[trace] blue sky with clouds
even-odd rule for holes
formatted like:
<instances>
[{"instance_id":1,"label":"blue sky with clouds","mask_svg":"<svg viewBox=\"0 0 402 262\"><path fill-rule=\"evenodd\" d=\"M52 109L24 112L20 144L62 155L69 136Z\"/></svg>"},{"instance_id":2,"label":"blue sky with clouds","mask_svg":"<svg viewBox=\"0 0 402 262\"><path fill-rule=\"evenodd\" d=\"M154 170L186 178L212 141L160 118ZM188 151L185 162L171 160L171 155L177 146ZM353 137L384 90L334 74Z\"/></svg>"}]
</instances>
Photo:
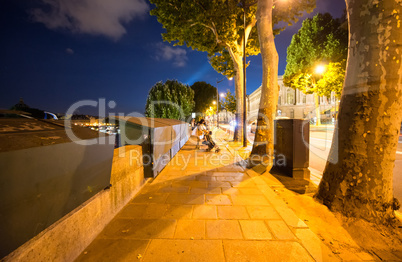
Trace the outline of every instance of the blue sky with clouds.
<instances>
[{"instance_id":1,"label":"blue sky with clouds","mask_svg":"<svg viewBox=\"0 0 402 262\"><path fill-rule=\"evenodd\" d=\"M0 99L0 108L8 108L17 103L21 96L30 107L47 110L58 113L64 113L73 104L82 100L96 100L103 98L107 101L116 101L114 112L128 113L133 112L143 113L148 92L156 82L174 79L190 85L197 81L205 81L215 86L217 81L224 77L216 73L210 65L206 53L195 51L185 47L174 47L170 44L162 41L161 35L163 28L149 13L151 6L146 0L82 0L78 1L66 0L3 0L0 4L0 32L2 36L0 43L0 84L2 92ZM290 42L292 36L300 27L303 17L300 22L281 33L275 40L280 58L278 73L282 74L286 65L286 49ZM251 57L247 73L247 93L254 91L261 84L261 57ZM340 17L345 7L345 0L317 0L317 8L309 17L318 12L329 12L335 17ZM219 91L223 92L227 89L234 90L234 82L225 80L219 83ZM95 108L85 107L80 109L80 113L98 114Z\"/></svg>"}]
</instances>

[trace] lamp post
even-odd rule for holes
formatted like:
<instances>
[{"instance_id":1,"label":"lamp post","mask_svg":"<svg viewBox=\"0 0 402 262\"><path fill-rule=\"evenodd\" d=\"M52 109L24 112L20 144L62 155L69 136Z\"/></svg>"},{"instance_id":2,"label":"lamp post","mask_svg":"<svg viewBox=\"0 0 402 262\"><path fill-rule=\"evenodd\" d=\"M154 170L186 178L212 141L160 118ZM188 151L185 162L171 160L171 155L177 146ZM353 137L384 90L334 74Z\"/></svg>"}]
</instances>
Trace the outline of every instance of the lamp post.
<instances>
[{"instance_id":1,"label":"lamp post","mask_svg":"<svg viewBox=\"0 0 402 262\"><path fill-rule=\"evenodd\" d=\"M221 93L220 96L222 99L226 96L225 95L224 93ZM224 116L224 123L227 119L227 109L226 111L226 116ZM230 78L229 80L231 80Z\"/></svg>"},{"instance_id":2,"label":"lamp post","mask_svg":"<svg viewBox=\"0 0 402 262\"><path fill-rule=\"evenodd\" d=\"M320 108L319 97L317 91L316 89L314 93L316 117L317 118L316 122L316 126L322 125L321 124L320 117L321 111L320 113ZM317 84L316 81L314 74L320 76L325 72L326 68L324 65L317 65L314 69L314 73L312 76L312 83L314 88L315 88Z\"/></svg>"},{"instance_id":3,"label":"lamp post","mask_svg":"<svg viewBox=\"0 0 402 262\"><path fill-rule=\"evenodd\" d=\"M247 5L245 1L246 0L241 0L238 5L242 7L243 9L243 23L244 27L243 46L243 86L244 84L243 93L243 147L247 147L247 128L246 123L247 119L246 112L246 9L253 5L257 3L257 0L253 3Z\"/></svg>"},{"instance_id":4,"label":"lamp post","mask_svg":"<svg viewBox=\"0 0 402 262\"><path fill-rule=\"evenodd\" d=\"M224 78L220 80L217 79L216 84L216 90L217 92L216 91L217 103L217 126L219 129L219 99L218 84L224 80L226 78ZM234 78L230 77L227 79L230 81Z\"/></svg>"},{"instance_id":5,"label":"lamp post","mask_svg":"<svg viewBox=\"0 0 402 262\"><path fill-rule=\"evenodd\" d=\"M243 147L247 147L247 132L246 119L247 121L246 114L246 7L245 0L242 1L243 9L243 23L244 27L243 46L243 86L244 84L243 93Z\"/></svg>"},{"instance_id":6,"label":"lamp post","mask_svg":"<svg viewBox=\"0 0 402 262\"><path fill-rule=\"evenodd\" d=\"M217 116L212 118L215 120L213 121L214 123L216 118L216 126L218 121L217 120ZM217 103L214 99L213 104L215 106L217 106ZM216 113L216 111L214 112ZM215 115L216 115L217 114L215 114Z\"/></svg>"},{"instance_id":7,"label":"lamp post","mask_svg":"<svg viewBox=\"0 0 402 262\"><path fill-rule=\"evenodd\" d=\"M218 84L224 80L224 78L220 80L217 80L216 83L216 89L217 105L217 128L219 128L219 95L218 88Z\"/></svg>"},{"instance_id":8,"label":"lamp post","mask_svg":"<svg viewBox=\"0 0 402 262\"><path fill-rule=\"evenodd\" d=\"M247 129L246 122L247 118L246 113L246 34L246 9L245 0L243 0L243 16L244 28L243 47L243 82L244 86L243 93L243 147L247 147Z\"/></svg>"},{"instance_id":9,"label":"lamp post","mask_svg":"<svg viewBox=\"0 0 402 262\"><path fill-rule=\"evenodd\" d=\"M247 4L246 5L246 0L240 0L238 4L238 6L242 7L243 9L243 23L244 27L243 46L243 80L244 84L243 95L243 147L247 147L247 132L246 119L247 121L246 114L246 12L249 7L258 3L258 1L255 1L251 3ZM277 1L272 2L275 4Z\"/></svg>"}]
</instances>

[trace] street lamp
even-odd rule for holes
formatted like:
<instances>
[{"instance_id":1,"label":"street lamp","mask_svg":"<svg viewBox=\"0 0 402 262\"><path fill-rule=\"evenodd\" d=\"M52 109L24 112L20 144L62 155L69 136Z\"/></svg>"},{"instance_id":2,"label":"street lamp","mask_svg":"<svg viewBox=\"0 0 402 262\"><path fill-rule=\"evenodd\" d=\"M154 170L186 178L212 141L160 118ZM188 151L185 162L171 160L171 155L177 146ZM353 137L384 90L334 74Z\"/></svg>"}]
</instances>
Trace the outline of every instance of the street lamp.
<instances>
[{"instance_id":1,"label":"street lamp","mask_svg":"<svg viewBox=\"0 0 402 262\"><path fill-rule=\"evenodd\" d=\"M316 119L317 117L316 124L318 127L321 123L320 118L321 111L320 113L319 98L317 91L316 89L314 93L315 103L316 110L315 108L316 114ZM326 68L324 65L320 64L321 65L317 65L314 69L314 73L319 76L320 76L325 72ZM313 87L316 87L317 83L314 75L312 75L312 81Z\"/></svg>"},{"instance_id":2,"label":"street lamp","mask_svg":"<svg viewBox=\"0 0 402 262\"><path fill-rule=\"evenodd\" d=\"M247 130L246 123L246 77L246 7L245 0L242 1L243 9L243 23L244 27L243 46L243 82L244 86L243 93L243 147L247 147L247 138L246 134Z\"/></svg>"},{"instance_id":3,"label":"street lamp","mask_svg":"<svg viewBox=\"0 0 402 262\"><path fill-rule=\"evenodd\" d=\"M223 78L220 80L217 79L216 84L216 90L217 94L216 92L217 102L216 100L217 106L217 128L219 128L219 99L218 84L224 80L226 78ZM223 98L226 95L224 94L222 92L220 96ZM228 78L229 81L233 79L231 76L230 78Z\"/></svg>"},{"instance_id":4,"label":"street lamp","mask_svg":"<svg viewBox=\"0 0 402 262\"><path fill-rule=\"evenodd\" d=\"M315 73L319 75L323 74L325 72L325 68L326 69L324 65L317 65L315 69Z\"/></svg>"},{"instance_id":5,"label":"street lamp","mask_svg":"<svg viewBox=\"0 0 402 262\"><path fill-rule=\"evenodd\" d=\"M315 72L317 75L321 75L325 73L326 69L326 66L324 65L317 65L315 68ZM337 98L335 101L335 117L336 119L337 105Z\"/></svg>"}]
</instances>

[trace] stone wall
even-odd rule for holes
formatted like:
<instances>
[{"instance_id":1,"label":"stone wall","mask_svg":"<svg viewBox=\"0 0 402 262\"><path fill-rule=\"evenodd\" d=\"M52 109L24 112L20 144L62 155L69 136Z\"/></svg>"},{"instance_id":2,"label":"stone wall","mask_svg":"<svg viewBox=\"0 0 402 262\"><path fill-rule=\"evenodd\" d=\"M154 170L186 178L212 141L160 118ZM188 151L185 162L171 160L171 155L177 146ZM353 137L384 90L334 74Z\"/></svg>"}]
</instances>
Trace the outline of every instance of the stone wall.
<instances>
[{"instance_id":1,"label":"stone wall","mask_svg":"<svg viewBox=\"0 0 402 262\"><path fill-rule=\"evenodd\" d=\"M125 147L114 150L111 180L112 186L108 189L101 191L83 204L71 212L4 258L3 261L73 261L93 240L122 208L132 199L145 183L144 177L143 166L139 162L130 160L130 156L135 155L137 156L142 153L140 146L125 146Z\"/></svg>"}]
</instances>

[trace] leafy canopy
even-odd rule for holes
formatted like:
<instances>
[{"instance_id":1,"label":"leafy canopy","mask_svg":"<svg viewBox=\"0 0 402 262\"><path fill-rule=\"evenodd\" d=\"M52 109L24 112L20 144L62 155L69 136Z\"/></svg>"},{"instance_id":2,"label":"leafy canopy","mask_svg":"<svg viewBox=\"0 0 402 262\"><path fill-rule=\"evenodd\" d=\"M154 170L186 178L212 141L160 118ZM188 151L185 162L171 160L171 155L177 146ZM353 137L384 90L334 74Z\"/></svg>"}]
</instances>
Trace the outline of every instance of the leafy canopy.
<instances>
[{"instance_id":1,"label":"leafy canopy","mask_svg":"<svg viewBox=\"0 0 402 262\"><path fill-rule=\"evenodd\" d=\"M229 91L231 90L227 90L225 97L225 100L220 100L220 106L221 110L224 109L228 110L227 111L232 113L236 113L236 97Z\"/></svg>"},{"instance_id":2,"label":"leafy canopy","mask_svg":"<svg viewBox=\"0 0 402 262\"><path fill-rule=\"evenodd\" d=\"M317 81L317 90L319 90L319 94L328 97L330 97L331 93L331 91L335 92L336 96L339 97L341 96L343 85L345 78L345 69L346 65L345 64L346 60L342 60L342 62L329 63L327 67L325 72L320 80Z\"/></svg>"},{"instance_id":3,"label":"leafy canopy","mask_svg":"<svg viewBox=\"0 0 402 262\"><path fill-rule=\"evenodd\" d=\"M155 7L151 12L163 26L167 30L163 35L163 40L170 42L174 42L174 45L185 45L199 51L207 52L211 63L215 70L229 77L234 76L235 72L234 67L234 63L242 63L234 59L235 56L242 56L242 46L244 34L243 15L243 10L239 5L239 0L149 0ZM298 16L302 16L304 11L311 11L315 4L315 0L292 0L292 4L280 1L274 11L274 18L273 25L280 23L282 24L276 26L277 33L284 28L284 25L291 24L296 21ZM246 17L246 55L257 55L260 51L257 30L255 26L256 20L256 11L257 7L252 0L245 0L246 5L251 5L247 8Z\"/></svg>"},{"instance_id":4,"label":"leafy canopy","mask_svg":"<svg viewBox=\"0 0 402 262\"><path fill-rule=\"evenodd\" d=\"M229 51L239 55L242 51L240 47L243 39L243 11L238 5L238 1L228 0L149 0L157 7L151 10L151 15L155 15L166 30L163 36L164 41L175 42L175 45L185 45L199 51L207 52L214 68L228 76L234 76L233 63L230 58ZM259 53L259 46L257 33L254 27L249 38L246 52L250 55L254 55ZM247 15L248 24L251 23L257 7L252 6Z\"/></svg>"},{"instance_id":5,"label":"leafy canopy","mask_svg":"<svg viewBox=\"0 0 402 262\"><path fill-rule=\"evenodd\" d=\"M305 93L317 93L321 95L329 96L333 90L339 98L344 81L348 44L348 33L343 24L343 19L333 19L329 13L323 14L319 14L311 18L306 19L297 34L293 36L291 43L287 51L287 65L285 70L284 79L285 85L302 90ZM316 65L326 63L326 69L323 76L314 73Z\"/></svg>"},{"instance_id":6,"label":"leafy canopy","mask_svg":"<svg viewBox=\"0 0 402 262\"><path fill-rule=\"evenodd\" d=\"M176 80L167 80L165 83L159 82L154 85L149 92L146 103L145 114L147 117L164 118L184 120L186 118L191 115L194 107L194 91L187 85L181 83Z\"/></svg>"},{"instance_id":7,"label":"leafy canopy","mask_svg":"<svg viewBox=\"0 0 402 262\"><path fill-rule=\"evenodd\" d=\"M213 107L213 101L216 101L217 93L217 89L213 86L210 84L203 81L198 81L200 82L195 82L191 87L191 88L194 92L195 112L198 113L205 113L212 105Z\"/></svg>"}]
</instances>

